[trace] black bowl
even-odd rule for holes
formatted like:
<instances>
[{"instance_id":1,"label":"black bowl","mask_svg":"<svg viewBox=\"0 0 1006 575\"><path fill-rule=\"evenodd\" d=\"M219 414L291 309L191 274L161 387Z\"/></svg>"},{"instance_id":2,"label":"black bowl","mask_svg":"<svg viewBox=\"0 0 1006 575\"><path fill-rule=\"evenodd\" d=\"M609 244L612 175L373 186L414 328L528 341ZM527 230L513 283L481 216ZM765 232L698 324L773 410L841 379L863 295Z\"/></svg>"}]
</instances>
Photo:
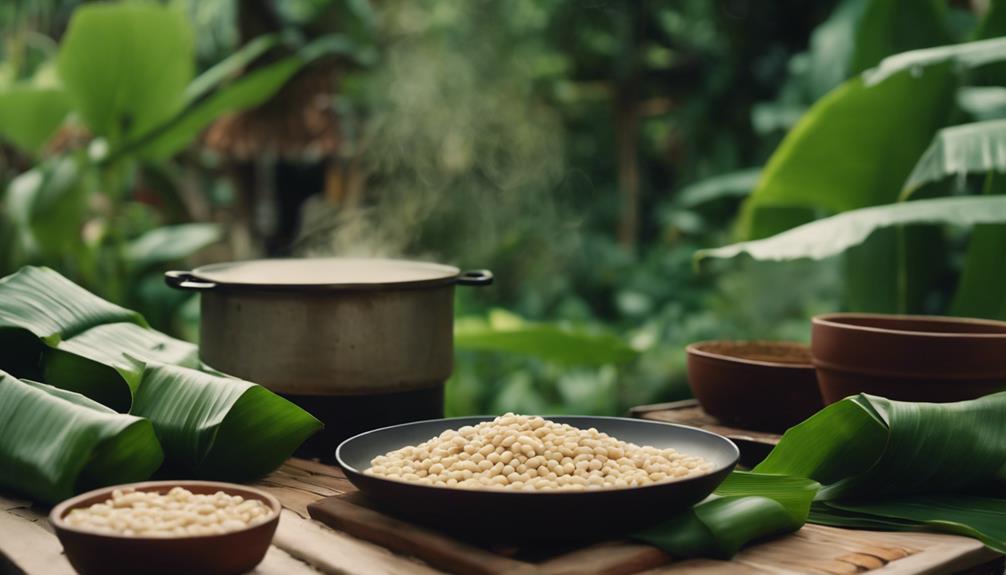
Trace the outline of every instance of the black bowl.
<instances>
[{"instance_id":1,"label":"black bowl","mask_svg":"<svg viewBox=\"0 0 1006 575\"><path fill-rule=\"evenodd\" d=\"M387 427L359 434L343 442L336 451L336 459L350 481L382 511L453 533L464 538L516 542L598 539L625 533L652 525L704 499L725 479L737 462L739 451L730 440L705 430L674 424L614 417L566 416L547 417L553 421L585 429L592 427L623 441L663 448L672 447L685 454L701 456L712 463L713 469L708 473L682 480L639 487L570 492L518 492L473 490L420 485L363 474L374 457L405 446L419 444L447 430L492 420L492 417L479 416L423 421Z\"/></svg>"}]
</instances>

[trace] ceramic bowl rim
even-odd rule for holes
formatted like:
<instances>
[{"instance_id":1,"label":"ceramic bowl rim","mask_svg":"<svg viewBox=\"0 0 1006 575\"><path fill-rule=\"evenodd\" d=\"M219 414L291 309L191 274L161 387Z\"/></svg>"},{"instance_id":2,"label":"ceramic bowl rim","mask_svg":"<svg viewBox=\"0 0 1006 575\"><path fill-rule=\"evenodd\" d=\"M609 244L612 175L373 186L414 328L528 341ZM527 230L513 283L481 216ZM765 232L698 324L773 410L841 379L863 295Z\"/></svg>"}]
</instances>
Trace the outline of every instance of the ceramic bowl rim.
<instances>
[{"instance_id":1,"label":"ceramic bowl rim","mask_svg":"<svg viewBox=\"0 0 1006 575\"><path fill-rule=\"evenodd\" d=\"M812 317L812 325L833 328L837 330L858 331L907 337L954 339L960 339L1001 340L1006 339L1006 322L996 320L951 316L942 316L898 314L840 312L816 315ZM998 332L940 332L874 327L855 324L842 321L847 319L880 319L918 321L941 323L949 325L966 324L981 326L993 326L1003 329Z\"/></svg>"},{"instance_id":2,"label":"ceramic bowl rim","mask_svg":"<svg viewBox=\"0 0 1006 575\"><path fill-rule=\"evenodd\" d=\"M705 345L724 343L733 343L771 345L781 345L787 347L801 347L810 352L810 347L804 343L785 340L706 340L692 343L686 346L686 353L692 355L708 359L712 359L734 364L784 369L801 370L815 370L813 362L809 359L806 363L778 362L751 359L742 357L723 354L704 349Z\"/></svg>"}]
</instances>

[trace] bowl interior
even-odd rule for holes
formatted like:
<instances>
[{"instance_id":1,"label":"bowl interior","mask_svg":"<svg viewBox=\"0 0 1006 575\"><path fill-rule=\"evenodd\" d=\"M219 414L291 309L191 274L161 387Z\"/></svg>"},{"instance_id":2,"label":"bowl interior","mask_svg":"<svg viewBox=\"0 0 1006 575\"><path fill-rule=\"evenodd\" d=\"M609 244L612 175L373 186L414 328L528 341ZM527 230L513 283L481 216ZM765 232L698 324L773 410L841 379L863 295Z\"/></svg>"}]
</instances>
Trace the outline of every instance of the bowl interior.
<instances>
[{"instance_id":1,"label":"bowl interior","mask_svg":"<svg viewBox=\"0 0 1006 575\"><path fill-rule=\"evenodd\" d=\"M812 368L812 357L808 346L797 342L777 341L723 341L710 341L693 344L688 348L690 352L708 356L713 356L728 361L739 361L747 363L780 364L787 366L803 366Z\"/></svg>"},{"instance_id":2,"label":"bowl interior","mask_svg":"<svg viewBox=\"0 0 1006 575\"><path fill-rule=\"evenodd\" d=\"M837 314L818 317L819 322L892 331L947 335L960 335L965 334L1006 336L1006 323L989 320L949 317L883 315L861 314Z\"/></svg>"},{"instance_id":3,"label":"bowl interior","mask_svg":"<svg viewBox=\"0 0 1006 575\"><path fill-rule=\"evenodd\" d=\"M85 507L110 499L113 490L131 488L137 491L166 493L173 487L182 487L196 494L210 494L220 491L233 495L239 495L247 499L258 499L270 508L271 513L266 521L220 535L227 535L248 530L274 520L281 512L281 505L275 497L262 491L241 485L229 483L205 481L169 481L154 481L111 486L94 490L66 500L54 507L50 515L50 520L57 526L62 529L110 537L119 537L132 540L139 539L153 539L140 537L105 533L98 533L88 530L80 529L67 525L64 519L73 509ZM213 537L219 535L196 535L156 539L165 540Z\"/></svg>"},{"instance_id":4,"label":"bowl interior","mask_svg":"<svg viewBox=\"0 0 1006 575\"><path fill-rule=\"evenodd\" d=\"M571 416L542 416L552 421L584 429L593 427L619 440L662 448L673 448L685 454L701 456L713 465L712 473L734 465L738 456L737 448L732 442L720 436L697 428L650 421L611 417ZM492 416L478 416L432 420L405 424L383 428L358 435L343 442L337 450L336 457L342 468L361 473L366 470L374 457L405 446L419 444L447 430L494 420Z\"/></svg>"}]
</instances>

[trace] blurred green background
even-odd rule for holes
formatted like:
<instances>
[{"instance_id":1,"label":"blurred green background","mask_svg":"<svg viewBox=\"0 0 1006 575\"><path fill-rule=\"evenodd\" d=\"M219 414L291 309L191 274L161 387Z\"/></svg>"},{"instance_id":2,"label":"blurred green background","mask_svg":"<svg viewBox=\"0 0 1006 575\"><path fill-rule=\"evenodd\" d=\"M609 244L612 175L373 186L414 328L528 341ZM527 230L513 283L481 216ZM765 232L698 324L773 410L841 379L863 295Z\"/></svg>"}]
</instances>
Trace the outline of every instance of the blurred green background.
<instances>
[{"instance_id":1,"label":"blurred green background","mask_svg":"<svg viewBox=\"0 0 1006 575\"><path fill-rule=\"evenodd\" d=\"M756 2L752 0L243 0L139 2L7 1L0 8L3 39L0 79L0 180L5 191L0 216L0 272L7 275L27 263L48 265L108 299L136 308L157 328L194 340L199 303L162 285L164 269L252 257L362 255L427 259L496 272L493 289L458 290L456 372L448 386L449 414L500 412L617 414L634 405L688 397L683 346L702 339L807 339L812 314L842 309L1005 317L1006 216L997 175L1006 170L1005 10L1000 1L868 0ZM726 251L695 252L738 241L765 238L816 219L804 232Z\"/></svg>"}]
</instances>

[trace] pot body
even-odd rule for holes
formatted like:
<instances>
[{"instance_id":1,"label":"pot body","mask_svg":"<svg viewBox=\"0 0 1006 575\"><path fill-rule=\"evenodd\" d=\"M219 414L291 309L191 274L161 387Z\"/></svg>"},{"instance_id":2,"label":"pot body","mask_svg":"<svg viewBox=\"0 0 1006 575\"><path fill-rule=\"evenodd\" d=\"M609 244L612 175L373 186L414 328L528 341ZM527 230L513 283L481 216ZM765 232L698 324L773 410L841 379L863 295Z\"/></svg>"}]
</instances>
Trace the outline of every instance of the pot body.
<instances>
[{"instance_id":1,"label":"pot body","mask_svg":"<svg viewBox=\"0 0 1006 575\"><path fill-rule=\"evenodd\" d=\"M811 350L823 399L829 404L859 393L868 393L896 400L931 402L950 402L971 399L1006 389L1006 323L966 318L872 314L827 314L813 318Z\"/></svg>"},{"instance_id":2,"label":"pot body","mask_svg":"<svg viewBox=\"0 0 1006 575\"><path fill-rule=\"evenodd\" d=\"M240 290L214 290L203 293L201 303L200 352L204 362L215 369L262 384L276 392L292 395L362 395L412 391L440 386L451 375L453 364L453 285L424 289L388 290L350 290L307 292Z\"/></svg>"},{"instance_id":3,"label":"pot body","mask_svg":"<svg viewBox=\"0 0 1006 575\"><path fill-rule=\"evenodd\" d=\"M338 443L349 436L377 427L443 416L443 386L453 368L453 284L421 288L364 290L297 290L214 289L203 292L201 298L200 357L209 367L261 384L304 408L325 423L325 429L306 442L300 454L331 458Z\"/></svg>"}]
</instances>

